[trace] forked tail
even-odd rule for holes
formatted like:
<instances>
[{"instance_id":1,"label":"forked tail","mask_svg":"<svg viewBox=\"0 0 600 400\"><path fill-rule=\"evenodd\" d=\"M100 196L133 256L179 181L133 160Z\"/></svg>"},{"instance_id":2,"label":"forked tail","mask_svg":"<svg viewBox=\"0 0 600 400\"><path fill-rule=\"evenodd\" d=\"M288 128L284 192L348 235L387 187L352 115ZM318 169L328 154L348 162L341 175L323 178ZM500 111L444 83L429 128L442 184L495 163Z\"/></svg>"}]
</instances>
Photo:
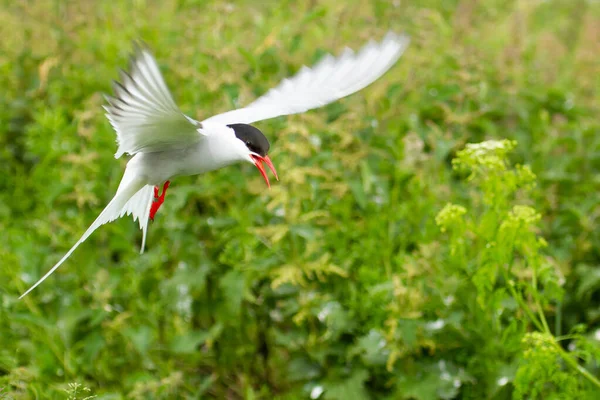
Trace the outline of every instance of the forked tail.
<instances>
[{"instance_id":1,"label":"forked tail","mask_svg":"<svg viewBox=\"0 0 600 400\"><path fill-rule=\"evenodd\" d=\"M92 224L70 250L40 279L24 293L19 297L22 298L43 282L47 278L70 256L78 246L86 240L96 229L102 225L112 221L127 214L132 214L134 218L139 220L140 227L143 231L143 235L142 252L145 242L149 211L153 195L151 186L144 185L143 181L135 176L131 171L126 171L117 192L113 198Z\"/></svg>"}]
</instances>

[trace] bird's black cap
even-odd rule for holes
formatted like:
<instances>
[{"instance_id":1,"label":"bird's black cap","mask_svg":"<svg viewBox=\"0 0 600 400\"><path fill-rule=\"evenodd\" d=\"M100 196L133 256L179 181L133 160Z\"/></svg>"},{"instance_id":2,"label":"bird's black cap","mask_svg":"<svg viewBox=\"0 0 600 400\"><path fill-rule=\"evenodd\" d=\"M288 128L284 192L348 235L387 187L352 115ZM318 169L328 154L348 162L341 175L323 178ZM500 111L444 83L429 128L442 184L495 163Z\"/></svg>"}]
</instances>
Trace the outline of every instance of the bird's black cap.
<instances>
[{"instance_id":1,"label":"bird's black cap","mask_svg":"<svg viewBox=\"0 0 600 400\"><path fill-rule=\"evenodd\" d=\"M258 154L264 158L268 153L270 146L269 142L262 132L255 127L247 124L232 124L227 126L234 130L236 137L245 143L249 150Z\"/></svg>"}]
</instances>

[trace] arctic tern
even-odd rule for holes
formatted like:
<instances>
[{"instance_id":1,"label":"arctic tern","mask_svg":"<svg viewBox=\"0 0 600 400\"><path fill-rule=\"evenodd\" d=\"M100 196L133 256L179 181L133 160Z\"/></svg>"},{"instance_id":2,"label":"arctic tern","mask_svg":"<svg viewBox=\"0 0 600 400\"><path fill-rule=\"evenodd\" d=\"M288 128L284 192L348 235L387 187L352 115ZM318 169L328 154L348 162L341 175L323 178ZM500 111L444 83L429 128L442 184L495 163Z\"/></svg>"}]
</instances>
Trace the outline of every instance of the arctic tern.
<instances>
[{"instance_id":1,"label":"arctic tern","mask_svg":"<svg viewBox=\"0 0 600 400\"><path fill-rule=\"evenodd\" d=\"M131 156L115 195L98 217L69 251L43 276L20 297L24 297L53 273L98 227L125 215L132 215L142 230L141 254L144 250L149 219L153 219L164 200L171 179L178 176L201 174L239 162L249 162L256 165L269 188L270 184L263 163L277 176L276 170L268 155L270 144L262 132L250 124L262 120L304 112L330 103L363 89L381 76L393 66L408 46L409 38L405 35L390 32L379 42L371 41L356 53L347 47L338 57L327 55L311 68L304 66L292 77L288 78L247 106L210 117L202 121L197 121L182 113L175 103L153 56L146 46L138 46L130 62L129 72L120 70L120 81L113 82L114 96L105 96L108 104L104 106L107 118L116 132L118 146L115 159L126 153ZM160 185L163 192L159 195Z\"/></svg>"}]
</instances>

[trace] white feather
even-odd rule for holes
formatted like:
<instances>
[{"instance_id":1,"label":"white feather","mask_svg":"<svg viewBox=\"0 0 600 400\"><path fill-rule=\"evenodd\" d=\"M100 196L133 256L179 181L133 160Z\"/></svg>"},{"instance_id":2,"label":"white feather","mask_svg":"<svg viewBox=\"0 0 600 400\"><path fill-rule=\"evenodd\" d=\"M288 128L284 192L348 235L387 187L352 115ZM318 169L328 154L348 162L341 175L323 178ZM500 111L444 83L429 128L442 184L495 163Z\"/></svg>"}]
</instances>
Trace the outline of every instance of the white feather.
<instances>
[{"instance_id":1,"label":"white feather","mask_svg":"<svg viewBox=\"0 0 600 400\"><path fill-rule=\"evenodd\" d=\"M126 205L135 194L144 190L144 182L140 179L130 175L133 179L125 181L127 174L125 174L119 189L113 198L97 218L81 237L63 257L41 278L24 293L19 297L22 298L43 282L46 279L71 255L78 246L82 243L98 228L102 225L112 221L130 212L134 213L134 217L140 215L141 208L133 208L128 209ZM146 219L145 223L147 226L147 219L148 213L146 213ZM142 225L142 219L140 219L140 225ZM143 206L143 201L139 203Z\"/></svg>"},{"instance_id":2,"label":"white feather","mask_svg":"<svg viewBox=\"0 0 600 400\"><path fill-rule=\"evenodd\" d=\"M137 220L142 231L142 242L140 252L140 254L144 252L149 218L149 214L154 195L154 187L151 185L146 185L130 198L123 208L123 212L122 215L132 215L134 221ZM125 173L125 174L117 191L117 194L123 187L125 181L131 179L127 176L128 174L129 168Z\"/></svg>"},{"instance_id":3,"label":"white feather","mask_svg":"<svg viewBox=\"0 0 600 400\"><path fill-rule=\"evenodd\" d=\"M108 103L105 107L107 117L117 134L118 149L115 155L116 159L125 153L134 154L141 152L153 152L185 148L199 140L203 136L198 131L199 123L181 112L175 103L166 85L154 58L146 48L138 48L135 55L131 60L130 72L121 71L120 77L121 83L115 81L113 86L114 96L105 96Z\"/></svg>"},{"instance_id":4,"label":"white feather","mask_svg":"<svg viewBox=\"0 0 600 400\"><path fill-rule=\"evenodd\" d=\"M280 116L299 113L323 106L360 90L372 83L390 69L404 52L409 43L409 37L389 32L380 43L372 41L363 47L357 54L346 48L338 58L328 55L323 58L312 68L302 67L298 73L291 78L284 79L278 86L272 89L246 107L219 114L209 118L201 123L209 122L225 124L242 123L251 123Z\"/></svg>"}]
</instances>

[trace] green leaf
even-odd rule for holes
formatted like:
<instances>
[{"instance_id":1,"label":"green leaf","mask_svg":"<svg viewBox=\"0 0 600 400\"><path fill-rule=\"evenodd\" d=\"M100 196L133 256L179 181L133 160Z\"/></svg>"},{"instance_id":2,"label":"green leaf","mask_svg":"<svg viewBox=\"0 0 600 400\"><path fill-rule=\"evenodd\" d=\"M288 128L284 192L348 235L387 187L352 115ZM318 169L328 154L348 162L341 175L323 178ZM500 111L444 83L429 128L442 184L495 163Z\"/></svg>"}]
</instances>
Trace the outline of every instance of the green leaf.
<instances>
[{"instance_id":1,"label":"green leaf","mask_svg":"<svg viewBox=\"0 0 600 400\"><path fill-rule=\"evenodd\" d=\"M230 270L220 279L219 286L223 292L225 303L229 313L232 315L237 315L240 313L240 309L244 296L246 285L245 277L242 272L235 270Z\"/></svg>"},{"instance_id":2,"label":"green leaf","mask_svg":"<svg viewBox=\"0 0 600 400\"><path fill-rule=\"evenodd\" d=\"M155 334L155 330L150 327L142 325L143 326L126 328L123 333L131 342L135 349L141 354L145 354L154 340Z\"/></svg>"},{"instance_id":3,"label":"green leaf","mask_svg":"<svg viewBox=\"0 0 600 400\"><path fill-rule=\"evenodd\" d=\"M327 384L324 394L324 398L327 400L337 400L341 399L354 400L366 400L370 398L365 388L365 383L369 376L368 372L365 370L359 370L354 372L351 376L344 380L330 383Z\"/></svg>"},{"instance_id":4,"label":"green leaf","mask_svg":"<svg viewBox=\"0 0 600 400\"><path fill-rule=\"evenodd\" d=\"M306 381L317 378L321 375L321 370L318 364L311 361L304 357L297 357L292 359L289 363L287 368L288 376L291 381Z\"/></svg>"},{"instance_id":5,"label":"green leaf","mask_svg":"<svg viewBox=\"0 0 600 400\"><path fill-rule=\"evenodd\" d=\"M360 355L366 366L382 366L386 364L390 353L388 349L386 349L387 342L381 333L375 330L370 330L368 334L359 338L356 345L349 351L349 355Z\"/></svg>"},{"instance_id":6,"label":"green leaf","mask_svg":"<svg viewBox=\"0 0 600 400\"><path fill-rule=\"evenodd\" d=\"M197 347L201 344L205 342L208 337L209 337L210 333L205 331L194 331L181 335L177 335L172 338L169 346L172 351L176 353L185 354L189 354L197 352Z\"/></svg>"}]
</instances>

